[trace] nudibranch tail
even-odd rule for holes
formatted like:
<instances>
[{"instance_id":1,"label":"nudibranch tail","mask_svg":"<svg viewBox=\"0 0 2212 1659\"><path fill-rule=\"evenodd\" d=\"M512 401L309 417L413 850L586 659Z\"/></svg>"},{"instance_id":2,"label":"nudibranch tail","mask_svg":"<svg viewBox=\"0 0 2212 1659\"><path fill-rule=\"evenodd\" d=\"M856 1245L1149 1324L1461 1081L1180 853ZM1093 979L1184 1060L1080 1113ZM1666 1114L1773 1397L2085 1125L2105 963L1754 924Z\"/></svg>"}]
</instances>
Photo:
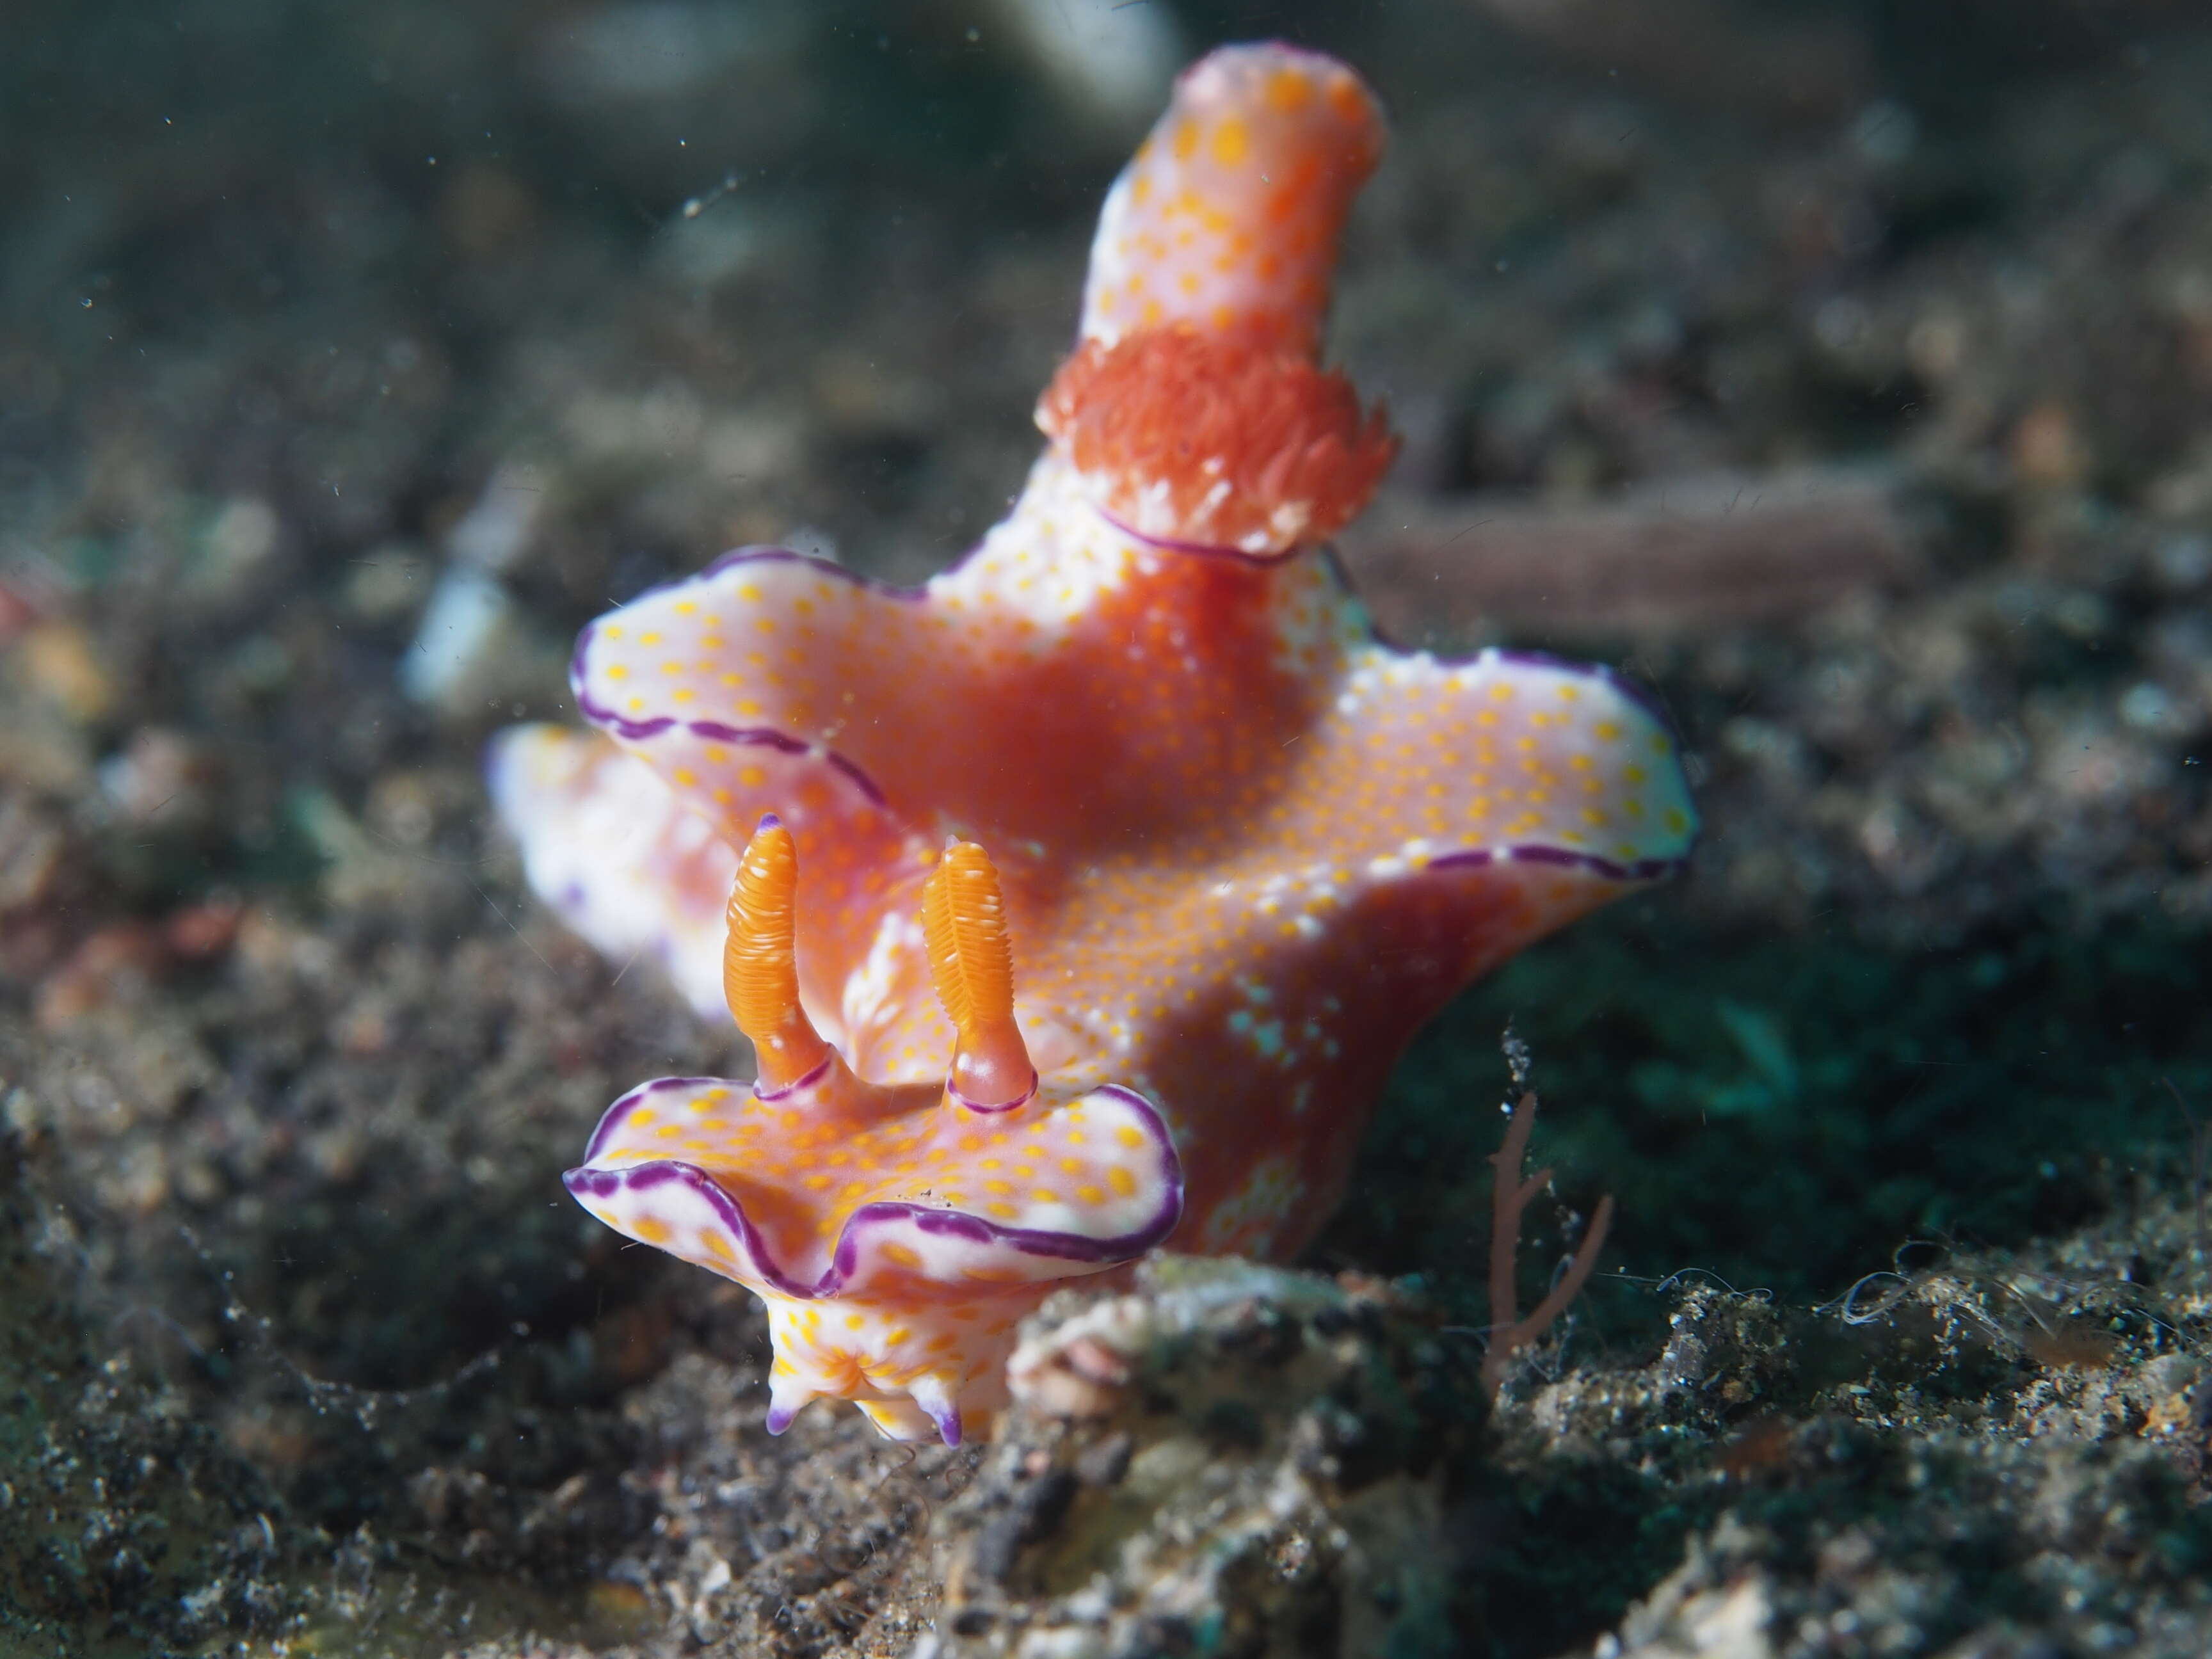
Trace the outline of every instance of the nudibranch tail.
<instances>
[{"instance_id":1,"label":"nudibranch tail","mask_svg":"<svg viewBox=\"0 0 2212 1659\"><path fill-rule=\"evenodd\" d=\"M934 988L958 1036L947 1087L961 1103L981 1109L1001 1112L1030 1097L1037 1075L1014 1020L1011 943L1001 885L996 869L981 845L956 839L947 846L924 885L923 925Z\"/></svg>"},{"instance_id":2,"label":"nudibranch tail","mask_svg":"<svg viewBox=\"0 0 2212 1659\"><path fill-rule=\"evenodd\" d=\"M1382 158L1385 130L1378 102L1354 71L1328 58L1277 43L1229 46L1211 53L1179 78L1171 103L1110 191L1092 249L1082 318L1081 337L1110 344L1133 331L1187 321L1217 332L1240 327L1310 357L1317 348L1340 232L1356 193Z\"/></svg>"},{"instance_id":3,"label":"nudibranch tail","mask_svg":"<svg viewBox=\"0 0 2212 1659\"><path fill-rule=\"evenodd\" d=\"M1364 412L1349 380L1316 364L1338 240L1353 196L1381 157L1383 128L1376 100L1353 72L1332 60L1279 44L1223 48L1182 76L1171 105L1110 192L1094 245L1079 345L1038 404L1037 423L1070 456L1099 509L1125 528L1154 541L1269 556L1326 539L1365 506L1397 448L1381 410Z\"/></svg>"},{"instance_id":4,"label":"nudibranch tail","mask_svg":"<svg viewBox=\"0 0 2212 1659\"><path fill-rule=\"evenodd\" d=\"M792 834L773 814L763 817L741 856L726 912L728 931L723 955L723 984L731 1015L756 1049L758 1086L764 1091L791 1088L823 1063L831 1051L799 1004L795 953L796 849Z\"/></svg>"}]
</instances>

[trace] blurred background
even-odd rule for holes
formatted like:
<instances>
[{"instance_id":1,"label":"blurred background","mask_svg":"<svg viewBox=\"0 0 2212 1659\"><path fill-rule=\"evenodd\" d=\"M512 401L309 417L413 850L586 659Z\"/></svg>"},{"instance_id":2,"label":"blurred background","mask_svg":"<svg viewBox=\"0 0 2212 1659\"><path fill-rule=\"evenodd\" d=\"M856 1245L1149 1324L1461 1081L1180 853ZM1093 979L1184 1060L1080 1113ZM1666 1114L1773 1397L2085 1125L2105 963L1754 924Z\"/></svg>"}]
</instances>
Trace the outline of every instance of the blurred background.
<instances>
[{"instance_id":1,"label":"blurred background","mask_svg":"<svg viewBox=\"0 0 2212 1659\"><path fill-rule=\"evenodd\" d=\"M1349 58L1391 111L1394 148L1349 228L1331 350L1406 434L1388 491L1340 550L1386 633L1440 651L1510 641L1617 661L1655 686L1686 734L1709 830L1694 874L1543 947L1462 1001L1408 1060L1317 1267L1416 1276L1449 1310L1474 1310L1505 1020L1534 1044L1565 1210L1618 1194L1617 1275L1587 1297L1591 1340L1632 1353L1664 1321L1651 1285L1690 1266L1805 1304L1834 1297L1908 1244L2018 1249L2188 1187L2212 1085L2212 24L2180 0L1385 0L1359 5L1084 0L12 1L0 21L0 1070L25 1311L1 1341L31 1422L106 1437L55 1491L144 1456L200 1473L134 1510L221 1555L195 1626L147 1552L128 1582L0 1518L14 1616L212 1641L295 1616L297 1563L344 1547L369 1606L398 1539L502 1580L526 1623L582 1583L615 1627L636 1612L609 1571L681 1507L649 1471L709 1456L706 1396L760 1358L746 1307L588 1227L556 1184L602 1105L638 1077L744 1065L646 973L615 975L538 912L487 817L477 757L498 726L566 714L568 643L590 617L735 544L778 541L907 582L955 560L1000 514L1037 447L1030 407L1069 341L1097 203L1182 64L1219 40L1279 34ZM87 1416L73 1367L86 1357L153 1382ZM1595 1627L1560 1610L1513 1651L1551 1652ZM778 1502L842 1503L832 1469ZM322 1540L283 1554L269 1512Z\"/></svg>"}]
</instances>

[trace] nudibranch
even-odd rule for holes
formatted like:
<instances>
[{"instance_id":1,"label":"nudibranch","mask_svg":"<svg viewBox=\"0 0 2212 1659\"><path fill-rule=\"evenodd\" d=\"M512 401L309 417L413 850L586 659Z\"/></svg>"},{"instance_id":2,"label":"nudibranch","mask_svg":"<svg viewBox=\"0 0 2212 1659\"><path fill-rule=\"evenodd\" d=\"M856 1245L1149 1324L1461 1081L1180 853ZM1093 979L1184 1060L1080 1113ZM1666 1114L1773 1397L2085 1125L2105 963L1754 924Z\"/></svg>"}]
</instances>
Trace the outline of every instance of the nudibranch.
<instances>
[{"instance_id":1,"label":"nudibranch","mask_svg":"<svg viewBox=\"0 0 2212 1659\"><path fill-rule=\"evenodd\" d=\"M1682 863L1695 828L1674 738L1646 701L1609 672L1498 650L1449 661L1376 641L1323 544L1369 498L1394 449L1384 420L1318 357L1338 234L1382 145L1380 111L1352 71L1318 54L1269 44L1222 48L1193 67L1104 204L1074 349L1038 408L1048 443L1012 512L964 561L914 592L882 587L787 550L743 549L592 623L577 644L571 680L592 733L525 726L495 744L492 788L537 890L615 957L652 950L702 1011L727 1007L757 1052L757 1078L648 1082L611 1108L567 1184L609 1226L737 1280L768 1304L775 1346L769 1427L820 1395L852 1400L894 1437L982 1433L1002 1403L1013 1325L1058 1284L1115 1268L1154 1247L1283 1259L1309 1240L1340 1196L1362 1127L1402 1046L1455 991L1536 938Z\"/></svg>"}]
</instances>

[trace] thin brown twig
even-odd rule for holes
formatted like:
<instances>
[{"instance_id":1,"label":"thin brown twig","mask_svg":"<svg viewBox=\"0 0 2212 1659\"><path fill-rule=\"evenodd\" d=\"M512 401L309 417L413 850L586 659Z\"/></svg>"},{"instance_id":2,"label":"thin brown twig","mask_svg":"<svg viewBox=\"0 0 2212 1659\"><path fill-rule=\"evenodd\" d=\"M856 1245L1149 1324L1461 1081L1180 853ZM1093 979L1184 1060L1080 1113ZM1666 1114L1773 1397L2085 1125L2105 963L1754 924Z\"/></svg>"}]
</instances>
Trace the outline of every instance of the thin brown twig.
<instances>
[{"instance_id":1,"label":"thin brown twig","mask_svg":"<svg viewBox=\"0 0 2212 1659\"><path fill-rule=\"evenodd\" d=\"M1550 1183L1553 1172L1548 1166L1525 1178L1522 1174L1538 1107L1536 1092L1528 1091L1511 1111L1504 1142L1491 1159L1494 1168L1492 1227L1489 1269L1492 1322L1490 1341L1481 1370L1486 1390L1494 1396L1517 1352L1540 1336L1571 1304L1592 1273L1608 1232L1613 1212L1612 1195L1601 1198L1571 1260L1546 1297L1525 1318L1518 1315L1516 1272L1520 1231L1527 1207Z\"/></svg>"}]
</instances>

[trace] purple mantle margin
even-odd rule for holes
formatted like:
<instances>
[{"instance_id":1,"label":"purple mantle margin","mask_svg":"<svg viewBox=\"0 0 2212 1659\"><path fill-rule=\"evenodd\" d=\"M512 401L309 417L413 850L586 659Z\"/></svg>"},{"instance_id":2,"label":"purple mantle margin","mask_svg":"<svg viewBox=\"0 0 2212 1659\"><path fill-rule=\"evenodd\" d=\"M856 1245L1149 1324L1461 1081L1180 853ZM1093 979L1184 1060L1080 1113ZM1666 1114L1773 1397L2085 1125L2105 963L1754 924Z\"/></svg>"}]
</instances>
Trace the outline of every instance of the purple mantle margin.
<instances>
[{"instance_id":1,"label":"purple mantle margin","mask_svg":"<svg viewBox=\"0 0 2212 1659\"><path fill-rule=\"evenodd\" d=\"M844 776L878 810L891 810L884 793L859 765L836 751L813 745L772 727L742 728L708 720L679 721L671 715L635 721L591 700L584 686L582 660L599 624L594 622L579 635L569 674L580 711L586 719L626 741L642 741L678 726L707 741L765 748L784 754L814 757ZM1623 862L1545 844L1516 844L1444 854L1427 860L1423 868L1437 871L1467 870L1510 863L1542 864L1585 870L1605 879L1636 883L1656 881L1686 869L1689 856ZM650 591L640 598L706 580L743 563L796 563L900 603L925 603L927 591L882 583L817 557L780 548L754 546L726 552L694 576ZM1677 742L1680 739L1668 713L1649 690L1608 665L1582 663L1538 651L1491 647L1458 663L1491 659L1553 669L1600 681L1640 708ZM1186 546L1144 538L1109 519L1113 526L1139 541L1198 556L1224 557L1258 569L1291 556L1254 556L1232 549ZM1324 547L1322 555L1345 592L1352 591L1332 551Z\"/></svg>"},{"instance_id":2,"label":"purple mantle margin","mask_svg":"<svg viewBox=\"0 0 2212 1659\"><path fill-rule=\"evenodd\" d=\"M1495 848L1474 848L1440 855L1427 861L1422 868L1432 871L1469 869L1508 863L1535 864L1585 870L1607 879L1623 882L1651 882L1677 873L1687 865L1687 858L1648 859L1626 864L1593 854L1540 844L1520 844Z\"/></svg>"},{"instance_id":3,"label":"purple mantle margin","mask_svg":"<svg viewBox=\"0 0 2212 1659\"><path fill-rule=\"evenodd\" d=\"M1091 1093L1115 1095L1135 1109L1160 1149L1168 1186L1160 1207L1141 1227L1105 1240L1039 1230L1004 1227L963 1211L933 1208L903 1201L878 1201L856 1208L843 1226L830 1266L811 1285L791 1277L778 1265L741 1205L697 1165L660 1159L620 1171L581 1166L565 1172L562 1183L579 1201L624 1190L647 1190L672 1182L687 1186L702 1198L737 1237L767 1281L781 1293L800 1300L833 1297L854 1278L864 1234L885 1223L907 1220L924 1233L986 1244L1000 1244L1025 1255L1103 1267L1133 1260L1163 1241L1181 1218L1184 1200L1182 1170L1168 1129L1158 1109L1140 1094L1122 1085L1107 1085ZM586 1149L586 1160L596 1155L616 1125L656 1091L705 1085L744 1089L743 1082L709 1078L660 1079L634 1089L610 1107Z\"/></svg>"},{"instance_id":4,"label":"purple mantle margin","mask_svg":"<svg viewBox=\"0 0 2212 1659\"><path fill-rule=\"evenodd\" d=\"M584 718L632 742L653 737L681 724L694 734L711 741L759 745L786 753L817 756L852 781L875 806L889 805L882 791L860 766L836 751L817 747L772 728L736 728L714 721L679 721L669 715L636 722L592 700L585 690L582 672L585 653L599 624L594 621L580 633L570 661L569 679ZM714 577L745 563L796 563L893 601L913 604L927 602L927 589L885 583L814 556L773 546L750 545L726 551L695 574L639 593L629 604ZM1439 665L1456 666L1492 657L1498 661L1550 668L1601 681L1642 709L1680 745L1680 735L1669 713L1650 689L1608 665L1582 662L1542 651L1492 647L1465 658L1438 658ZM1322 544L1277 555L1250 555L1233 548L1180 544L1144 537L1101 512L1100 517L1117 532L1149 545L1194 556L1225 560L1260 571L1310 550L1318 554L1342 591L1356 598L1356 591L1332 544ZM1492 854L1455 854L1437 862L1480 863L1515 855L1515 848ZM1562 860L1605 872L1624 868L1604 860L1576 855ZM1377 644L1399 649L1370 624L1369 633ZM1686 860L1644 861L1679 869Z\"/></svg>"}]
</instances>

